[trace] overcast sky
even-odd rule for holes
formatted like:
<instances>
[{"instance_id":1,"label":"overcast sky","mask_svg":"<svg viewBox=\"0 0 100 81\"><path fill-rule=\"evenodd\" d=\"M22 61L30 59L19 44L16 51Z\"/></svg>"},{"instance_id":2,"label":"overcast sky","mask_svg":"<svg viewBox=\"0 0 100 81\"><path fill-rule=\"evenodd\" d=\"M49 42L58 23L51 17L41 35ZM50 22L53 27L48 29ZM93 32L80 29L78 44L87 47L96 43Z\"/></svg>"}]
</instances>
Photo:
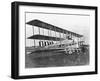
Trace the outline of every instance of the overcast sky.
<instances>
[{"instance_id":1,"label":"overcast sky","mask_svg":"<svg viewBox=\"0 0 100 81\"><path fill-rule=\"evenodd\" d=\"M69 15L65 14L67 15L59 14L51 14L37 13L26 13L26 22L28 22L32 20L37 19L48 23L59 27L65 29L79 34L84 35L86 42L89 43L89 35L90 31L89 33L90 28L89 30L90 26L90 16L76 15L71 15L67 14ZM26 37L28 37L32 35L32 27L30 25L26 25L26 35L27 33ZM27 46L31 46L33 41L32 40L28 40L26 41L27 45L26 43Z\"/></svg>"}]
</instances>

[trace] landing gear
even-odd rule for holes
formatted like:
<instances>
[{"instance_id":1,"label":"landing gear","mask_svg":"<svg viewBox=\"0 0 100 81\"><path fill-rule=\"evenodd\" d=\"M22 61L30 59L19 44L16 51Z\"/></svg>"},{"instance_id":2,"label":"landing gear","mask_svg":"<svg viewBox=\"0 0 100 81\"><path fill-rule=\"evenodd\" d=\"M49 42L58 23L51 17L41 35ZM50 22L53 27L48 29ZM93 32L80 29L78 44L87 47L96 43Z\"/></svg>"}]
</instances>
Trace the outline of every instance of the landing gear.
<instances>
[{"instance_id":1,"label":"landing gear","mask_svg":"<svg viewBox=\"0 0 100 81\"><path fill-rule=\"evenodd\" d=\"M80 48L65 48L65 50L66 54L70 54L75 53L80 54L81 50Z\"/></svg>"},{"instance_id":2,"label":"landing gear","mask_svg":"<svg viewBox=\"0 0 100 81\"><path fill-rule=\"evenodd\" d=\"M72 54L73 52L73 50L69 48L65 48L66 55L67 54Z\"/></svg>"}]
</instances>

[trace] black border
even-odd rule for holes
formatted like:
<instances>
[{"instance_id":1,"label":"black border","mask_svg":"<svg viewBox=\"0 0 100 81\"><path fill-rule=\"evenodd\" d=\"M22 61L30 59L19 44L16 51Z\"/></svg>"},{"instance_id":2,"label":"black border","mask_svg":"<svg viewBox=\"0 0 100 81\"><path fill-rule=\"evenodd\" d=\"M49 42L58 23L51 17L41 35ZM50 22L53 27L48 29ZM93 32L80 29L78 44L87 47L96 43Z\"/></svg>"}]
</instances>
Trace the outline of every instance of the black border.
<instances>
[{"instance_id":1,"label":"black border","mask_svg":"<svg viewBox=\"0 0 100 81\"><path fill-rule=\"evenodd\" d=\"M98 52L97 48L98 49L97 47L98 43L97 39L98 35L97 37L98 34L97 33L98 28L97 30L97 23L98 25L97 21L98 23L97 18L98 8L95 6L89 6L73 5L55 4L43 3L39 3L23 2L12 2L11 5L11 26L12 24L11 29L11 78L16 79L23 79L32 78L36 78L51 77L65 76L80 75L85 75L92 74L96 74L98 73L97 62L97 50ZM95 71L86 72L82 72L68 73L51 74L39 75L33 75L19 76L19 7L20 5L29 6L40 6L49 7L64 8L69 8L80 9L84 9L95 10Z\"/></svg>"}]
</instances>

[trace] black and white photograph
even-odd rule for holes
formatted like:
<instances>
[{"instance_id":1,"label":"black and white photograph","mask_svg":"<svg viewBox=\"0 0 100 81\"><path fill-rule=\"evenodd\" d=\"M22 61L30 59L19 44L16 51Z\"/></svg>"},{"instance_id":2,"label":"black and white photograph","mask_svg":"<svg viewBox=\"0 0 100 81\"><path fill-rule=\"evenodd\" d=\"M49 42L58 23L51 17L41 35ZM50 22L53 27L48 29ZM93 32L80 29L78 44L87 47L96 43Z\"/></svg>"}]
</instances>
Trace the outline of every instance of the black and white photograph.
<instances>
[{"instance_id":1,"label":"black and white photograph","mask_svg":"<svg viewBox=\"0 0 100 81\"><path fill-rule=\"evenodd\" d=\"M97 7L95 6L89 6L71 5L51 4L45 3L17 2L13 2L12 5L12 58L12 74L12 78L16 79L33 78L51 77L60 76L83 75L88 74L97 74Z\"/></svg>"},{"instance_id":2,"label":"black and white photograph","mask_svg":"<svg viewBox=\"0 0 100 81\"><path fill-rule=\"evenodd\" d=\"M26 12L25 15L26 20L25 22L26 28L25 28L26 33L25 34L26 36L25 41L26 39L25 54L25 68L31 68L48 67L52 67L69 66L81 66L88 65L89 63L89 46L90 34L89 36L90 30L90 16L88 15L81 14L77 14L55 13L46 13L42 12L38 13L34 12Z\"/></svg>"}]
</instances>

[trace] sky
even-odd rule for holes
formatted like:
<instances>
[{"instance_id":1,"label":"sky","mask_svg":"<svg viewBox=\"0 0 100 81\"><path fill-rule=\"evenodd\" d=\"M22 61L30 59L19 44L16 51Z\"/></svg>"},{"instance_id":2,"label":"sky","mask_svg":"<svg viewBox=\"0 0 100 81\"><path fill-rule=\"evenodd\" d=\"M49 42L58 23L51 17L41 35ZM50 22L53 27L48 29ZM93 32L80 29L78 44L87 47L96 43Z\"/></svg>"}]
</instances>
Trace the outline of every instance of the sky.
<instances>
[{"instance_id":1,"label":"sky","mask_svg":"<svg viewBox=\"0 0 100 81\"><path fill-rule=\"evenodd\" d=\"M42 20L40 21L47 22L48 23L56 26L67 30L70 31L83 35L84 35L84 36L86 43L89 43L89 39L90 35L89 37L90 30L89 32L90 28L90 16L88 15L82 15L68 14L58 14L44 13L36 13L32 12L34 13L26 13L26 22L28 22L35 19ZM32 35L32 26L31 26L27 24L26 25L26 38ZM32 46L33 44L33 40L29 39L27 40L26 41L26 46Z\"/></svg>"}]
</instances>

